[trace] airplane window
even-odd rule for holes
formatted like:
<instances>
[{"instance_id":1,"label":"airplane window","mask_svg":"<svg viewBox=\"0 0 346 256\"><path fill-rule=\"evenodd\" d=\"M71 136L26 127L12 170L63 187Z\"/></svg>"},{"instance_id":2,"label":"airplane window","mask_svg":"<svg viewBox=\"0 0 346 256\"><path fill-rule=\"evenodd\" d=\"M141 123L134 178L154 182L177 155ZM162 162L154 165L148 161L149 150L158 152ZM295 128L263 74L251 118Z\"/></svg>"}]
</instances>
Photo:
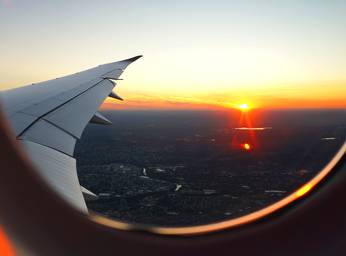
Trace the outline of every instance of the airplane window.
<instances>
[{"instance_id":1,"label":"airplane window","mask_svg":"<svg viewBox=\"0 0 346 256\"><path fill-rule=\"evenodd\" d=\"M21 3L17 1L0 1L0 28L3 33L0 51L0 89L14 89L1 94L3 112L8 116L15 135L49 184L77 207L88 213L94 221L126 228L128 224L139 224L152 230L156 227L195 227L242 219L242 223L275 210L313 191L316 184L322 180L345 152L346 144L346 32L346 1L278 1L272 4L261 1L144 1L107 1L101 5L96 1L83 2L83 13L79 2ZM18 84L32 84L23 90Z\"/></svg>"}]
</instances>

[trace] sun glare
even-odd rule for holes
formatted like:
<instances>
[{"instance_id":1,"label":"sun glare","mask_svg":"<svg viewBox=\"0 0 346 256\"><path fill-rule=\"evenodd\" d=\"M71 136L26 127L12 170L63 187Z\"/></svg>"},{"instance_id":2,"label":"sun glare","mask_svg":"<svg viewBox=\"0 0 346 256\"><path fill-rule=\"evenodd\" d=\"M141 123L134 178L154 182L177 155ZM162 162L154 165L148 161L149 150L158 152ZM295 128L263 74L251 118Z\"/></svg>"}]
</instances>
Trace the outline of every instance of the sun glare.
<instances>
[{"instance_id":1,"label":"sun glare","mask_svg":"<svg viewBox=\"0 0 346 256\"><path fill-rule=\"evenodd\" d=\"M238 108L242 111L248 111L250 107L249 108L249 104L245 103L243 103L239 105Z\"/></svg>"}]
</instances>

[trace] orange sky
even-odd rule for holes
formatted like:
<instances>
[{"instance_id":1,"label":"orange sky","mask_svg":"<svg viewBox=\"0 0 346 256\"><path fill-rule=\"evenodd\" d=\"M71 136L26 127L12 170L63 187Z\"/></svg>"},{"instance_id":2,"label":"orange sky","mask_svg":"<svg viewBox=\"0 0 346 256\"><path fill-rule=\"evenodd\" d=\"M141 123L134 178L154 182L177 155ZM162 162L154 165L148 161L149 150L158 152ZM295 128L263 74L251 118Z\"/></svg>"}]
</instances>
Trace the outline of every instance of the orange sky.
<instances>
[{"instance_id":1,"label":"orange sky","mask_svg":"<svg viewBox=\"0 0 346 256\"><path fill-rule=\"evenodd\" d=\"M203 102L203 98L199 101L197 100L192 102L187 100L176 101L168 99L166 100L162 99L152 98L143 97L143 99L136 97L132 97L134 98L129 98L122 102L110 99L107 99L104 103L101 108L103 110L130 109L175 109L179 110L188 109L211 109L213 110L229 108L237 108L238 105L242 103L249 103L251 108L277 108L281 109L294 108L338 108L342 109L346 107L345 99L341 99L343 98L332 100L332 101L320 99L291 99L287 98L273 99L267 102L263 102L259 104L253 103L253 101L243 101L238 104L224 104L220 102L216 102L208 101Z\"/></svg>"},{"instance_id":2,"label":"orange sky","mask_svg":"<svg viewBox=\"0 0 346 256\"><path fill-rule=\"evenodd\" d=\"M67 75L102 64L140 55L145 56L128 67L122 77L125 81L118 81L116 92L126 100L109 105L109 99L102 108L146 109L151 108L169 109L214 108L235 107L242 103L247 103L254 108L346 108L346 1L316 1L302 0L280 1L199 1L187 0L165 1L125 1L107 1L100 5L98 1L38 1L12 1L10 6L6 4L0 5L0 29L1 33L0 62L0 89L7 89ZM79 11L82 3L83 11Z\"/></svg>"},{"instance_id":3,"label":"orange sky","mask_svg":"<svg viewBox=\"0 0 346 256\"><path fill-rule=\"evenodd\" d=\"M273 90L268 92L265 88L261 91L258 90L254 93L244 91L236 93L234 92L199 94L195 95L191 92L191 96L171 96L163 94L162 95L153 93L153 95L129 92L125 91L123 97L125 100L122 102L112 99L107 99L102 106L102 110L123 109L214 109L237 108L240 104L245 103L249 104L250 108L278 108L282 109L293 108L337 108L346 109L346 84L338 83L324 89L317 86L303 86L301 90L297 89L282 92ZM123 91L120 86L119 91Z\"/></svg>"}]
</instances>

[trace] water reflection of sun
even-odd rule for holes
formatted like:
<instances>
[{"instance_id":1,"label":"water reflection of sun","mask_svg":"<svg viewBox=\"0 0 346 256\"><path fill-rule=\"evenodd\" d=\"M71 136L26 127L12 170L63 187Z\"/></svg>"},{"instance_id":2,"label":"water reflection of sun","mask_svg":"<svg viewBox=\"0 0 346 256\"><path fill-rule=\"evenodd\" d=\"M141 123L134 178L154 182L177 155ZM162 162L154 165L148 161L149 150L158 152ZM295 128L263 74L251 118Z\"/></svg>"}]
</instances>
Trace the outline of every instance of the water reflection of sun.
<instances>
[{"instance_id":1,"label":"water reflection of sun","mask_svg":"<svg viewBox=\"0 0 346 256\"><path fill-rule=\"evenodd\" d=\"M243 143L239 146L241 146L241 148L247 151L250 151L252 148L250 144L248 143Z\"/></svg>"}]
</instances>

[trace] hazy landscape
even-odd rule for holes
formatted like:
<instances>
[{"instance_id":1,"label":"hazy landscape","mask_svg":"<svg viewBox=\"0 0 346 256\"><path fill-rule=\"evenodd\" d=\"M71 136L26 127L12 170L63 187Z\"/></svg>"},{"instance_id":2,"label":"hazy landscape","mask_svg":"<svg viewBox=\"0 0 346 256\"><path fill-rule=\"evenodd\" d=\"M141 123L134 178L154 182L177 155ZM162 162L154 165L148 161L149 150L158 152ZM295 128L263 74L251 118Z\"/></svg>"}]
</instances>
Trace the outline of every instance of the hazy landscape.
<instances>
[{"instance_id":1,"label":"hazy landscape","mask_svg":"<svg viewBox=\"0 0 346 256\"><path fill-rule=\"evenodd\" d=\"M172 226L204 224L239 216L255 211L280 199L292 192L311 178L325 165L345 140L346 128L346 110L300 110L252 111L245 113L234 111L122 111L103 112L113 122L112 126L89 125L76 148L76 154L80 183L93 192L99 195L99 200L87 202L90 210L115 219L131 222Z\"/></svg>"}]
</instances>

